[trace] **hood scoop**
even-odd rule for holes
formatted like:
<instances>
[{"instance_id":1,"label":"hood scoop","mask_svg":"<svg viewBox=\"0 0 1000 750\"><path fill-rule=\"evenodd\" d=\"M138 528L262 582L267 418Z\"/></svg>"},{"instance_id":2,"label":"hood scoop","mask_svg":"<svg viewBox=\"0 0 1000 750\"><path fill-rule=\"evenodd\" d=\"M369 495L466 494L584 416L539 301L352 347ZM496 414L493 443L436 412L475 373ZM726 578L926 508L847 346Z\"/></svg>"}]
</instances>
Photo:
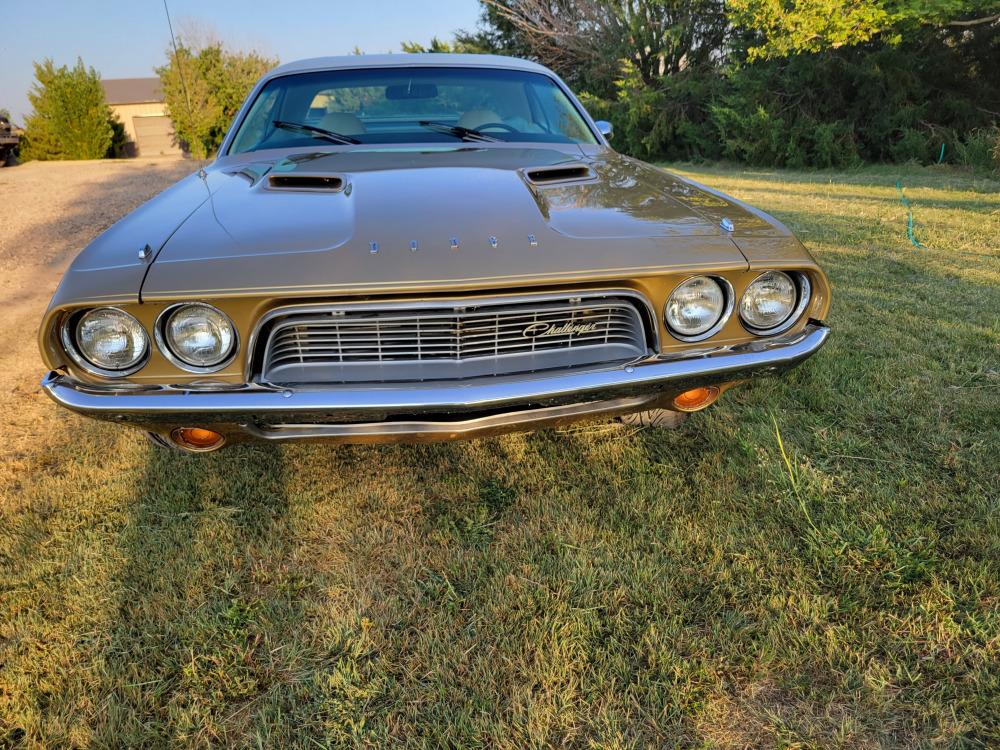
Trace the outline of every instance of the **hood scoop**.
<instances>
[{"instance_id":1,"label":"hood scoop","mask_svg":"<svg viewBox=\"0 0 1000 750\"><path fill-rule=\"evenodd\" d=\"M524 174L527 180L536 185L543 185L568 183L588 181L596 179L597 175L590 167L584 164L564 164L560 165L527 169Z\"/></svg>"},{"instance_id":2,"label":"hood scoop","mask_svg":"<svg viewBox=\"0 0 1000 750\"><path fill-rule=\"evenodd\" d=\"M300 191L333 193L343 191L346 183L342 177L326 174L289 173L279 174L272 174L268 177L268 188L272 190L289 191Z\"/></svg>"}]
</instances>

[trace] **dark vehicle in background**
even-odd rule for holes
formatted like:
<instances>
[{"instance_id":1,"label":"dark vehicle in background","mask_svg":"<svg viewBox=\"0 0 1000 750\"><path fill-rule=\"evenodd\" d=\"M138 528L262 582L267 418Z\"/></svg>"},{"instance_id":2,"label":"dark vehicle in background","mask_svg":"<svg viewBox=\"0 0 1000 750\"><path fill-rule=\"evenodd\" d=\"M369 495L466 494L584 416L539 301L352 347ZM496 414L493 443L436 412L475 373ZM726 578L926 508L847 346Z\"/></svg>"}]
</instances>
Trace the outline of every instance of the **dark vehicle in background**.
<instances>
[{"instance_id":1,"label":"dark vehicle in background","mask_svg":"<svg viewBox=\"0 0 1000 750\"><path fill-rule=\"evenodd\" d=\"M19 135L14 128L7 117L0 115L0 166L14 165L17 149L19 142Z\"/></svg>"}]
</instances>

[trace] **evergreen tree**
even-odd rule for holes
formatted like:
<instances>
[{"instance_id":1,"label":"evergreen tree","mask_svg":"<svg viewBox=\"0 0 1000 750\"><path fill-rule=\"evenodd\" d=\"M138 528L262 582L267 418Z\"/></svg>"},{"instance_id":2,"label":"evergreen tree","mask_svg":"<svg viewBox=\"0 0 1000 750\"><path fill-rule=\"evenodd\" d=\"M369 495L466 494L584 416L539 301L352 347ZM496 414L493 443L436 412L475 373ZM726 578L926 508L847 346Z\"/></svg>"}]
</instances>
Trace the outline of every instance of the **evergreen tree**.
<instances>
[{"instance_id":1,"label":"evergreen tree","mask_svg":"<svg viewBox=\"0 0 1000 750\"><path fill-rule=\"evenodd\" d=\"M254 52L229 51L216 41L196 51L181 42L176 51L169 50L169 63L155 70L161 81L168 111L177 134L192 156L198 159L205 159L217 149L241 104L260 76L276 65L278 60L266 58Z\"/></svg>"},{"instance_id":2,"label":"evergreen tree","mask_svg":"<svg viewBox=\"0 0 1000 750\"><path fill-rule=\"evenodd\" d=\"M50 58L34 64L36 81L28 96L34 112L25 120L25 135L21 153L23 159L95 159L105 157L113 143L112 113L106 103L99 76L93 68L86 68L80 58L72 69L65 66L56 67Z\"/></svg>"}]
</instances>

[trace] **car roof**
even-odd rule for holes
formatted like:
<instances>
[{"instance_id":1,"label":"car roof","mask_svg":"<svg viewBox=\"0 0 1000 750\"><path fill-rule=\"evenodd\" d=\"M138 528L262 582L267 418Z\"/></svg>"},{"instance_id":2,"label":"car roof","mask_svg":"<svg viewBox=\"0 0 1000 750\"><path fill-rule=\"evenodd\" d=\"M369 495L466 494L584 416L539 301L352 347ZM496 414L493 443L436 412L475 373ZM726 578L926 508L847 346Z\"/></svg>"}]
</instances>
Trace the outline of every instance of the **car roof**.
<instances>
[{"instance_id":1,"label":"car roof","mask_svg":"<svg viewBox=\"0 0 1000 750\"><path fill-rule=\"evenodd\" d=\"M324 57L305 59L284 64L266 74L265 79L296 73L340 69L384 67L479 67L531 71L552 74L546 67L524 59L497 55L434 53L402 53L398 54L356 55Z\"/></svg>"}]
</instances>

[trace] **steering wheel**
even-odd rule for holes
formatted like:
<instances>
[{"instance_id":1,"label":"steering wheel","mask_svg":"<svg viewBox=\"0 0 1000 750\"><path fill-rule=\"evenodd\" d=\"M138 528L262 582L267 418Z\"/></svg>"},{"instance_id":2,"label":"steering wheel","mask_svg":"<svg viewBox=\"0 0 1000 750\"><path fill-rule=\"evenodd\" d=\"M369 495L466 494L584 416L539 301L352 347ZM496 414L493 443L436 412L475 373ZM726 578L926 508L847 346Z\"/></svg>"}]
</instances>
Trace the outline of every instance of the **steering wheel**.
<instances>
[{"instance_id":1,"label":"steering wheel","mask_svg":"<svg viewBox=\"0 0 1000 750\"><path fill-rule=\"evenodd\" d=\"M478 126L473 130L484 131L488 129L500 129L507 132L516 133L520 132L515 128L505 123L499 122L489 122Z\"/></svg>"}]
</instances>

